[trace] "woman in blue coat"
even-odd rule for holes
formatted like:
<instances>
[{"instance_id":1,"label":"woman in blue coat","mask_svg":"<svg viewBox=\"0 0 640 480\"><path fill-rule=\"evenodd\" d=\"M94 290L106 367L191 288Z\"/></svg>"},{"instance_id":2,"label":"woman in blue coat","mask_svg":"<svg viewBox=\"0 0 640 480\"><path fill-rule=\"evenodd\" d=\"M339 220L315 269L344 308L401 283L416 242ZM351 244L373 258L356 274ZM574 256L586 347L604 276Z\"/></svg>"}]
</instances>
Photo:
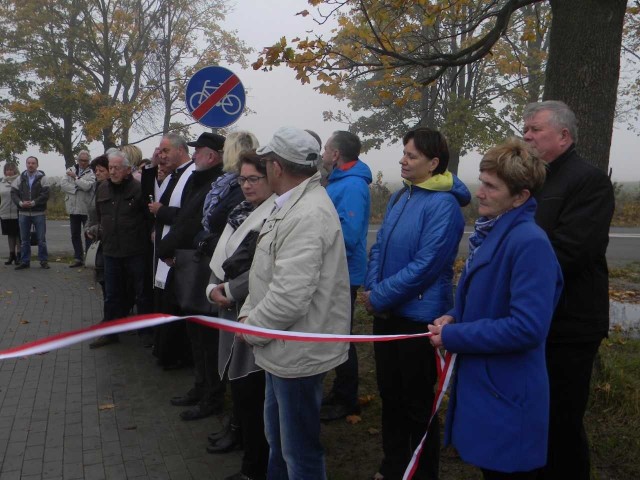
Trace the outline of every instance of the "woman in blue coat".
<instances>
[{"instance_id":1,"label":"woman in blue coat","mask_svg":"<svg viewBox=\"0 0 640 480\"><path fill-rule=\"evenodd\" d=\"M365 306L374 316L374 335L426 332L428 324L449 310L453 300L452 287L453 265L463 231L464 223L460 207L469 203L470 194L466 186L447 170L449 155L446 140L439 132L419 127L403 137L404 150L400 165L405 187L390 199L384 220L371 251L365 285ZM427 338L395 342L379 342L374 345L378 386L382 401L382 436L384 457L374 479L396 480L401 479L413 452L425 433L434 397L434 385L437 377L434 351ZM414 479L437 479L439 459L439 427L436 419L432 426Z\"/></svg>"},{"instance_id":2,"label":"woman in blue coat","mask_svg":"<svg viewBox=\"0 0 640 480\"><path fill-rule=\"evenodd\" d=\"M429 329L434 335L431 339L433 345L458 353L457 372L449 403L445 441L453 444L463 460L481 468L485 479L535 479L538 469L546 464L549 405L549 390L545 359L545 342L554 310L562 288L561 270L547 236L534 222L536 203L532 195L542 186L545 176L544 162L533 155L522 140L514 138L487 151L480 164L480 186L477 191L480 217L470 238L470 253L456 292L455 308L435 321Z\"/></svg>"}]
</instances>

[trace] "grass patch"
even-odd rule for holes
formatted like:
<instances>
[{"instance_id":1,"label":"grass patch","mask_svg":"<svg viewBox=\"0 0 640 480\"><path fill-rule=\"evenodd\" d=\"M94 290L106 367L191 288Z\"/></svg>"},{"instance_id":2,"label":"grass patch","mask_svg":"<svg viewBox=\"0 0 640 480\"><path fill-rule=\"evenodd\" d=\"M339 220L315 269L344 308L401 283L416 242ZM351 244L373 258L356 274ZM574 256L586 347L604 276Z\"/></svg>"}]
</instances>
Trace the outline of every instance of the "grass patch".
<instances>
[{"instance_id":1,"label":"grass patch","mask_svg":"<svg viewBox=\"0 0 640 480\"><path fill-rule=\"evenodd\" d=\"M640 262L630 262L622 266L613 267L609 267L609 279L618 279L633 282L640 283Z\"/></svg>"},{"instance_id":2,"label":"grass patch","mask_svg":"<svg viewBox=\"0 0 640 480\"><path fill-rule=\"evenodd\" d=\"M585 423L590 440L592 455L592 478L628 480L640 478L640 459L637 454L640 450L640 340L627 338L615 332L611 337L603 342L593 378L591 398L585 419Z\"/></svg>"}]
</instances>

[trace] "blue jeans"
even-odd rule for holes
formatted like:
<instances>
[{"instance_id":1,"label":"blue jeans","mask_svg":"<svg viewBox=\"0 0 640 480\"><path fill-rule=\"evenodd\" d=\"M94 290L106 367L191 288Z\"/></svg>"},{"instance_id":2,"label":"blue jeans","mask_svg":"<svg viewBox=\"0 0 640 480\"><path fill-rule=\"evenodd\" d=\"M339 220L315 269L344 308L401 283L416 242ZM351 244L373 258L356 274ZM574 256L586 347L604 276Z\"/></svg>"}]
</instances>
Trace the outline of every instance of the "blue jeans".
<instances>
[{"instance_id":1,"label":"blue jeans","mask_svg":"<svg viewBox=\"0 0 640 480\"><path fill-rule=\"evenodd\" d=\"M146 255L141 254L126 257L115 257L104 255L104 291L105 295L104 304L104 320L112 320L127 317L131 306L129 298L130 288L134 296L138 314L148 313L148 301L145 296L144 281Z\"/></svg>"},{"instance_id":2,"label":"blue jeans","mask_svg":"<svg viewBox=\"0 0 640 480\"><path fill-rule=\"evenodd\" d=\"M38 257L41 263L48 261L48 254L46 240L46 218L45 214L32 216L19 214L19 224L21 240L21 263L29 265L31 256L30 232L33 224L34 225L38 241Z\"/></svg>"},{"instance_id":3,"label":"blue jeans","mask_svg":"<svg viewBox=\"0 0 640 480\"><path fill-rule=\"evenodd\" d=\"M264 412L266 436L270 449L267 476L268 480L326 480L324 453L320 440L320 420L319 415L322 397L324 373L308 377L294 378L281 378L267 372Z\"/></svg>"},{"instance_id":4,"label":"blue jeans","mask_svg":"<svg viewBox=\"0 0 640 480\"><path fill-rule=\"evenodd\" d=\"M71 238L74 251L74 258L79 261L84 261L84 253L82 241L83 233L83 228L87 220L87 215L71 214L69 215L70 221ZM86 251L92 242L87 238L85 240L85 249Z\"/></svg>"}]
</instances>

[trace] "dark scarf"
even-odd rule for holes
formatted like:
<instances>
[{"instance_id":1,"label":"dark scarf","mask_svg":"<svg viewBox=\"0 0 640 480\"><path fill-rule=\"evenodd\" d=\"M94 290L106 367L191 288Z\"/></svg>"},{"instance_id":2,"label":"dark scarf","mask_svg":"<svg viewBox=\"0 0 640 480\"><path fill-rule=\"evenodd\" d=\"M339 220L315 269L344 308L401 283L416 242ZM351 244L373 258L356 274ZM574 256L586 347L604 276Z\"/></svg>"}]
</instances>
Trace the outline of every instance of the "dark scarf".
<instances>
[{"instance_id":1,"label":"dark scarf","mask_svg":"<svg viewBox=\"0 0 640 480\"><path fill-rule=\"evenodd\" d=\"M227 223L232 226L235 231L245 220L251 213L254 209L254 205L245 200L236 206L230 213L227 220Z\"/></svg>"}]
</instances>

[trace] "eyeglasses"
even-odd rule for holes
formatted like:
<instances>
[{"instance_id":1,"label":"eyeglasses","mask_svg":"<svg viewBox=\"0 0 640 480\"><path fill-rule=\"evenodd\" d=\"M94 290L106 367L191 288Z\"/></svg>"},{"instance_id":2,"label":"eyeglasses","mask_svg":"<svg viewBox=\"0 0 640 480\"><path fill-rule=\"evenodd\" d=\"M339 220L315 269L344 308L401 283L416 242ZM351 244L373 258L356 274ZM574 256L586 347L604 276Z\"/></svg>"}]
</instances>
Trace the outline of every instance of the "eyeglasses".
<instances>
[{"instance_id":1,"label":"eyeglasses","mask_svg":"<svg viewBox=\"0 0 640 480\"><path fill-rule=\"evenodd\" d=\"M237 179L238 183L241 187L245 182L247 182L251 185L255 185L262 179L267 177L264 175L262 176L248 176L250 177L238 176Z\"/></svg>"}]
</instances>

